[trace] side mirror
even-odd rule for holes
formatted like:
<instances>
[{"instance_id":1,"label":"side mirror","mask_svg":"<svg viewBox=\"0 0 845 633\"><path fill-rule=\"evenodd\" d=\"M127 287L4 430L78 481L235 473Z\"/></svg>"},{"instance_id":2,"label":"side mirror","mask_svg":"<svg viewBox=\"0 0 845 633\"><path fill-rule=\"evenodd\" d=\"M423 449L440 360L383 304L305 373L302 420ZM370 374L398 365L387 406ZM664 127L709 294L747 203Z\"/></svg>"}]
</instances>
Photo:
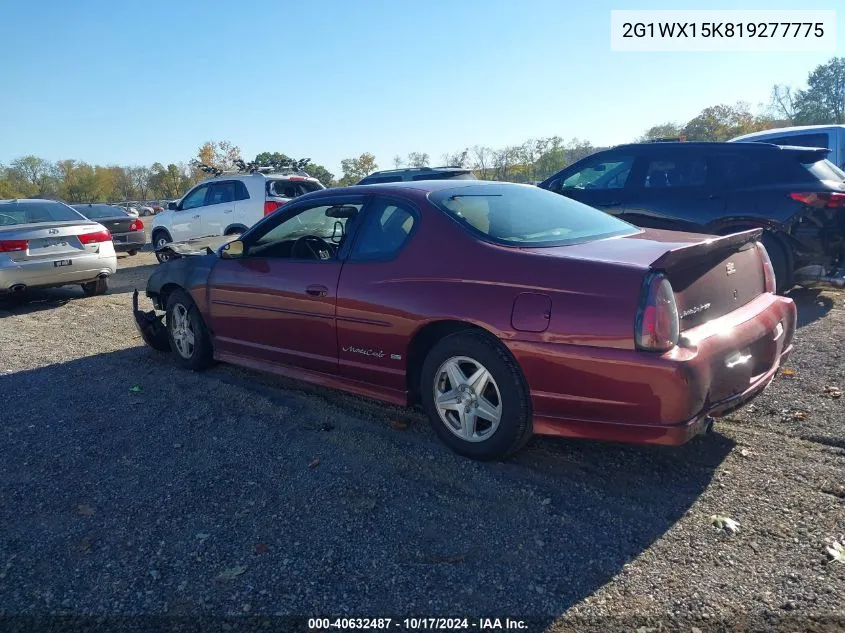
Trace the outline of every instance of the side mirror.
<instances>
[{"instance_id":1,"label":"side mirror","mask_svg":"<svg viewBox=\"0 0 845 633\"><path fill-rule=\"evenodd\" d=\"M218 250L218 254L221 259L236 259L242 257L244 253L244 243L238 239L225 244Z\"/></svg>"},{"instance_id":2,"label":"side mirror","mask_svg":"<svg viewBox=\"0 0 845 633\"><path fill-rule=\"evenodd\" d=\"M168 202L167 208L169 209L167 210L178 210L178 206L176 202Z\"/></svg>"}]
</instances>

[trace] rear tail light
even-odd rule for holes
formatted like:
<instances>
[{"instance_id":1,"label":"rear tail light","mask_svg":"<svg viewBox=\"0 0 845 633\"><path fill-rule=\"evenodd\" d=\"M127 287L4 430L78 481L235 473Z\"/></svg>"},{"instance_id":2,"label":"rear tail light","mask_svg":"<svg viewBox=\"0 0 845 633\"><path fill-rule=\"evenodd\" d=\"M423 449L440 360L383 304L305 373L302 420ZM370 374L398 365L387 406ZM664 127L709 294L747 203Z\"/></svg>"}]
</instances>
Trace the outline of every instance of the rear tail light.
<instances>
[{"instance_id":1,"label":"rear tail light","mask_svg":"<svg viewBox=\"0 0 845 633\"><path fill-rule=\"evenodd\" d=\"M641 302L635 323L635 337L636 347L641 350L648 351L664 352L670 350L677 344L680 332L679 316L674 296L673 288L667 278L661 273L651 273L646 276L643 285Z\"/></svg>"},{"instance_id":2,"label":"rear tail light","mask_svg":"<svg viewBox=\"0 0 845 633\"><path fill-rule=\"evenodd\" d=\"M80 234L78 238L81 244L85 245L110 241L111 239L111 233L107 230L96 231L96 232Z\"/></svg>"},{"instance_id":3,"label":"rear tail light","mask_svg":"<svg viewBox=\"0 0 845 633\"><path fill-rule=\"evenodd\" d=\"M284 202L278 201L271 201L267 200L264 204L264 215L266 216L272 213L277 209L284 204Z\"/></svg>"},{"instance_id":4,"label":"rear tail light","mask_svg":"<svg viewBox=\"0 0 845 633\"><path fill-rule=\"evenodd\" d=\"M0 252L22 252L28 250L28 240L0 240Z\"/></svg>"},{"instance_id":5,"label":"rear tail light","mask_svg":"<svg viewBox=\"0 0 845 633\"><path fill-rule=\"evenodd\" d=\"M139 231L144 229L144 225L142 221L140 219L136 219L130 224L129 229L131 231Z\"/></svg>"},{"instance_id":6,"label":"rear tail light","mask_svg":"<svg viewBox=\"0 0 845 633\"><path fill-rule=\"evenodd\" d=\"M837 192L796 192L789 194L792 199L814 208L826 209L845 208L845 193Z\"/></svg>"},{"instance_id":7,"label":"rear tail light","mask_svg":"<svg viewBox=\"0 0 845 633\"><path fill-rule=\"evenodd\" d=\"M772 262L766 249L762 242L756 242L756 246L760 255L762 262L764 278L764 284L765 292L774 293L776 292L776 278Z\"/></svg>"}]
</instances>

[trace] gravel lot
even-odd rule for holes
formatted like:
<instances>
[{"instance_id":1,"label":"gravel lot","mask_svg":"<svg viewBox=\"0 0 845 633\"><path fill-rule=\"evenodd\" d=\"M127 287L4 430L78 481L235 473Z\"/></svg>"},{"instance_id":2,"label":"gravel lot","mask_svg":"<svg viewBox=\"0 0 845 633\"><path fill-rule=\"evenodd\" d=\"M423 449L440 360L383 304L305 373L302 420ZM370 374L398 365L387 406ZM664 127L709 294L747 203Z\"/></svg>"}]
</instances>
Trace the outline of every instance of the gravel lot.
<instances>
[{"instance_id":1,"label":"gravel lot","mask_svg":"<svg viewBox=\"0 0 845 633\"><path fill-rule=\"evenodd\" d=\"M419 414L222 365L200 374L178 371L167 356L142 347L131 316L131 290L142 287L156 262L150 252L123 259L107 296L87 298L76 287L39 293L30 304L0 304L0 500L0 615L250 615L471 616L531 619L531 631L724 630L727 625L752 621L763 630L842 630L845 625L845 562L832 561L825 550L831 539L845 540L845 402L828 388L845 388L845 293L797 292L801 326L787 371L750 407L717 424L715 434L675 449L540 439L506 462L479 464L449 453ZM714 513L740 522L734 535L710 525Z\"/></svg>"}]
</instances>

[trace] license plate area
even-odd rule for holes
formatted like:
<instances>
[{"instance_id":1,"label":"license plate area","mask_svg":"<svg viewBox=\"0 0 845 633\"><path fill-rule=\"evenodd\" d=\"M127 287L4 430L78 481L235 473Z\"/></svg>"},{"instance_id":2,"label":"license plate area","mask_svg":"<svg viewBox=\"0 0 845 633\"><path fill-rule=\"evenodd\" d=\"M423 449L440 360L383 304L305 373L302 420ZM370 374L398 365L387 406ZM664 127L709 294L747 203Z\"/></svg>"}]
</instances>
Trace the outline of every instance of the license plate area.
<instances>
[{"instance_id":1,"label":"license plate area","mask_svg":"<svg viewBox=\"0 0 845 633\"><path fill-rule=\"evenodd\" d=\"M57 260L53 262L54 267L58 267L71 266L72 264L72 260L68 259L64 259L62 260Z\"/></svg>"}]
</instances>

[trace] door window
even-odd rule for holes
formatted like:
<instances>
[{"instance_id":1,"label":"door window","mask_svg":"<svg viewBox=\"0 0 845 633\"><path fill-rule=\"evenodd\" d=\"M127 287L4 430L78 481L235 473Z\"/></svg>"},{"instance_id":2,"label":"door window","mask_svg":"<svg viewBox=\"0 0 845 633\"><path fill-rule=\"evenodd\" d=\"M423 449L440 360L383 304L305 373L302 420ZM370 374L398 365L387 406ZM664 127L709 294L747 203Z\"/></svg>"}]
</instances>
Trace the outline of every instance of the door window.
<instances>
[{"instance_id":1,"label":"door window","mask_svg":"<svg viewBox=\"0 0 845 633\"><path fill-rule=\"evenodd\" d=\"M658 157L650 158L648 162L643 185L646 188L670 188L674 189L683 188L702 187L708 182L708 170L706 157Z\"/></svg>"},{"instance_id":2,"label":"door window","mask_svg":"<svg viewBox=\"0 0 845 633\"><path fill-rule=\"evenodd\" d=\"M278 223L268 224L265 230L249 240L246 250L247 257L262 257L303 260L332 260L336 258L349 230L360 212L362 204L332 204L305 208L292 217L288 217Z\"/></svg>"},{"instance_id":3,"label":"door window","mask_svg":"<svg viewBox=\"0 0 845 633\"><path fill-rule=\"evenodd\" d=\"M600 159L591 162L581 169L567 176L560 184L560 189L617 189L625 187L634 161L633 157L614 156Z\"/></svg>"},{"instance_id":4,"label":"door window","mask_svg":"<svg viewBox=\"0 0 845 633\"><path fill-rule=\"evenodd\" d=\"M412 210L403 204L397 202L382 200L377 200L371 212L368 212L368 218L362 230L361 235L357 238L351 258L355 260L375 260L388 259L395 255L407 241L415 223L415 216Z\"/></svg>"},{"instance_id":5,"label":"door window","mask_svg":"<svg viewBox=\"0 0 845 633\"><path fill-rule=\"evenodd\" d=\"M181 209L184 210L191 209L204 206L206 195L209 189L208 185L203 185L198 187L186 196L181 205Z\"/></svg>"}]
</instances>

